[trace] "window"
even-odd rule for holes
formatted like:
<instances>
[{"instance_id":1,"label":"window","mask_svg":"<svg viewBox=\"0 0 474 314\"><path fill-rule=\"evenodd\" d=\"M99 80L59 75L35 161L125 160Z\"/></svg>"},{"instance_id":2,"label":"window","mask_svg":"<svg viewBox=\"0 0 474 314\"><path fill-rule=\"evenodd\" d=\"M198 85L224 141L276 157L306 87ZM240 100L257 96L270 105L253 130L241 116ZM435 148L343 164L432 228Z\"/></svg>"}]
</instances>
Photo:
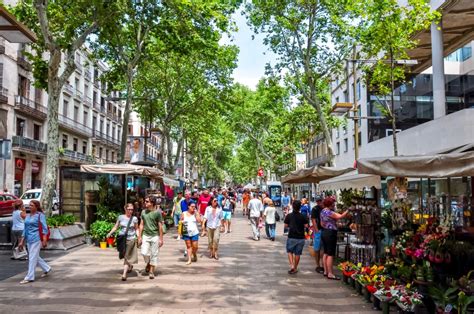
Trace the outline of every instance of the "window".
<instances>
[{"instance_id":1,"label":"window","mask_svg":"<svg viewBox=\"0 0 474 314\"><path fill-rule=\"evenodd\" d=\"M115 138L116 131L116 127L114 125L112 128L112 135L111 133L112 138Z\"/></svg>"},{"instance_id":2,"label":"window","mask_svg":"<svg viewBox=\"0 0 474 314\"><path fill-rule=\"evenodd\" d=\"M340 97L336 97L335 99L335 103L339 103L340 101Z\"/></svg>"},{"instance_id":3,"label":"window","mask_svg":"<svg viewBox=\"0 0 474 314\"><path fill-rule=\"evenodd\" d=\"M340 142L337 142L336 145L336 155L340 155Z\"/></svg>"},{"instance_id":4,"label":"window","mask_svg":"<svg viewBox=\"0 0 474 314\"><path fill-rule=\"evenodd\" d=\"M102 134L104 131L104 120L100 120L100 128L99 130Z\"/></svg>"},{"instance_id":5,"label":"window","mask_svg":"<svg viewBox=\"0 0 474 314\"><path fill-rule=\"evenodd\" d=\"M79 139L75 138L73 140L73 151L77 152L78 148L78 140Z\"/></svg>"},{"instance_id":6,"label":"window","mask_svg":"<svg viewBox=\"0 0 474 314\"><path fill-rule=\"evenodd\" d=\"M115 152L111 152L111 161L114 162L115 160Z\"/></svg>"},{"instance_id":7,"label":"window","mask_svg":"<svg viewBox=\"0 0 474 314\"><path fill-rule=\"evenodd\" d=\"M81 89L79 88L80 86L80 82L78 78L75 78L75 89L78 91Z\"/></svg>"},{"instance_id":8,"label":"window","mask_svg":"<svg viewBox=\"0 0 474 314\"><path fill-rule=\"evenodd\" d=\"M64 100L63 105L63 116L67 116L68 114L68 108L69 104L68 101Z\"/></svg>"},{"instance_id":9,"label":"window","mask_svg":"<svg viewBox=\"0 0 474 314\"><path fill-rule=\"evenodd\" d=\"M87 126L88 124L88 113L89 112L85 111L83 113L83 124Z\"/></svg>"},{"instance_id":10,"label":"window","mask_svg":"<svg viewBox=\"0 0 474 314\"><path fill-rule=\"evenodd\" d=\"M25 131L25 120L20 118L17 118L16 121L16 135L19 136L24 137Z\"/></svg>"},{"instance_id":11,"label":"window","mask_svg":"<svg viewBox=\"0 0 474 314\"><path fill-rule=\"evenodd\" d=\"M93 93L93 103L96 104L97 102L97 93L95 90Z\"/></svg>"},{"instance_id":12,"label":"window","mask_svg":"<svg viewBox=\"0 0 474 314\"><path fill-rule=\"evenodd\" d=\"M85 141L83 141L82 149L82 153L85 154L87 154L87 142Z\"/></svg>"},{"instance_id":13,"label":"window","mask_svg":"<svg viewBox=\"0 0 474 314\"><path fill-rule=\"evenodd\" d=\"M38 140L39 141L41 137L41 126L36 124L34 124L34 132L33 136L34 140Z\"/></svg>"},{"instance_id":14,"label":"window","mask_svg":"<svg viewBox=\"0 0 474 314\"><path fill-rule=\"evenodd\" d=\"M74 106L74 121L79 122L79 108L78 106Z\"/></svg>"},{"instance_id":15,"label":"window","mask_svg":"<svg viewBox=\"0 0 474 314\"><path fill-rule=\"evenodd\" d=\"M0 86L4 87L3 86L3 63L0 63ZM0 41L3 42L4 42L3 38L0 38Z\"/></svg>"},{"instance_id":16,"label":"window","mask_svg":"<svg viewBox=\"0 0 474 314\"><path fill-rule=\"evenodd\" d=\"M106 135L109 136L110 124L111 123L107 123L106 126Z\"/></svg>"},{"instance_id":17,"label":"window","mask_svg":"<svg viewBox=\"0 0 474 314\"><path fill-rule=\"evenodd\" d=\"M21 75L19 75L18 96L19 95L25 97L25 98L29 98L30 85L30 81L25 77Z\"/></svg>"},{"instance_id":18,"label":"window","mask_svg":"<svg viewBox=\"0 0 474 314\"><path fill-rule=\"evenodd\" d=\"M348 150L348 139L346 139L348 138L344 139L344 152L347 152Z\"/></svg>"},{"instance_id":19,"label":"window","mask_svg":"<svg viewBox=\"0 0 474 314\"><path fill-rule=\"evenodd\" d=\"M347 134L347 127L345 124L343 127L343 134Z\"/></svg>"},{"instance_id":20,"label":"window","mask_svg":"<svg viewBox=\"0 0 474 314\"><path fill-rule=\"evenodd\" d=\"M129 124L128 127L128 134L132 136L133 136L133 126Z\"/></svg>"},{"instance_id":21,"label":"window","mask_svg":"<svg viewBox=\"0 0 474 314\"><path fill-rule=\"evenodd\" d=\"M101 147L99 147L99 158L103 158L103 148Z\"/></svg>"},{"instance_id":22,"label":"window","mask_svg":"<svg viewBox=\"0 0 474 314\"><path fill-rule=\"evenodd\" d=\"M344 90L343 94L344 96L344 102L349 102L349 95L347 90Z\"/></svg>"},{"instance_id":23,"label":"window","mask_svg":"<svg viewBox=\"0 0 474 314\"><path fill-rule=\"evenodd\" d=\"M105 159L108 160L109 158L109 151L107 148L105 151Z\"/></svg>"},{"instance_id":24,"label":"window","mask_svg":"<svg viewBox=\"0 0 474 314\"><path fill-rule=\"evenodd\" d=\"M360 80L357 80L356 89L356 96L357 100L360 100L361 98L361 84Z\"/></svg>"},{"instance_id":25,"label":"window","mask_svg":"<svg viewBox=\"0 0 474 314\"><path fill-rule=\"evenodd\" d=\"M38 88L35 88L35 103L39 105L42 105L42 90Z\"/></svg>"},{"instance_id":26,"label":"window","mask_svg":"<svg viewBox=\"0 0 474 314\"><path fill-rule=\"evenodd\" d=\"M338 128L337 126L336 131L336 138L339 138L340 136L339 126Z\"/></svg>"},{"instance_id":27,"label":"window","mask_svg":"<svg viewBox=\"0 0 474 314\"><path fill-rule=\"evenodd\" d=\"M64 134L63 135L62 144L62 148L67 149L68 147L68 136Z\"/></svg>"}]
</instances>

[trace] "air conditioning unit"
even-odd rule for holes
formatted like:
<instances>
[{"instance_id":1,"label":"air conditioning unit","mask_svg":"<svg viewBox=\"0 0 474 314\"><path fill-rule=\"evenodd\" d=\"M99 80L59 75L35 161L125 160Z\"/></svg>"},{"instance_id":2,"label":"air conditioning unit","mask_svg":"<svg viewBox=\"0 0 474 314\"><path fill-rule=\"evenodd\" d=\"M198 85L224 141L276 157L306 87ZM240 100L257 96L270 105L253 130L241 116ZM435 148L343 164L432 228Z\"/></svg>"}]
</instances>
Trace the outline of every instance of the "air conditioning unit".
<instances>
[{"instance_id":1,"label":"air conditioning unit","mask_svg":"<svg viewBox=\"0 0 474 314\"><path fill-rule=\"evenodd\" d=\"M393 133L393 129L386 129L386 137L391 136ZM402 130L400 129L396 129L396 133L400 133Z\"/></svg>"}]
</instances>

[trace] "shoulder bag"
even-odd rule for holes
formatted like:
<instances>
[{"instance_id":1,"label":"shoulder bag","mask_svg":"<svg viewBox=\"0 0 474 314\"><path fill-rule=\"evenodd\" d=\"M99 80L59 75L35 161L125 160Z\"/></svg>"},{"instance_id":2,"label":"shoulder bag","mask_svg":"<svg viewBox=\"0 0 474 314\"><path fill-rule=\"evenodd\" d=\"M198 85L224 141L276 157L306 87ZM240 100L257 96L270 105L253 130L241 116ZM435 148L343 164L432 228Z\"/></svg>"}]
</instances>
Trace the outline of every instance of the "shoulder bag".
<instances>
[{"instance_id":1,"label":"shoulder bag","mask_svg":"<svg viewBox=\"0 0 474 314\"><path fill-rule=\"evenodd\" d=\"M134 217L135 216L131 216L127 225L124 235L118 235L116 239L117 246L117 250L119 253L119 259L123 259L125 257L126 251L126 246L128 231L131 223Z\"/></svg>"}]
</instances>

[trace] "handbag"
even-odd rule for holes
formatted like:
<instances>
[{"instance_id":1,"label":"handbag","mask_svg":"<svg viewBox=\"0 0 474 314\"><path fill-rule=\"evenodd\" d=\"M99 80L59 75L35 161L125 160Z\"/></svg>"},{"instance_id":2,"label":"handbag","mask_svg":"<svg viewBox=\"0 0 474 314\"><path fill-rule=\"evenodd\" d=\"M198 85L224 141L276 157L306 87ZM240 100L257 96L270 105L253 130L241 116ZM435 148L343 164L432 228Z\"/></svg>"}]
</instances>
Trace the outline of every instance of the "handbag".
<instances>
[{"instance_id":1,"label":"handbag","mask_svg":"<svg viewBox=\"0 0 474 314\"><path fill-rule=\"evenodd\" d=\"M126 245L128 232L131 222L132 221L134 216L131 216L127 225L124 235L118 235L116 240L117 246L117 250L119 253L119 259L123 259L125 257L126 251Z\"/></svg>"},{"instance_id":2,"label":"handbag","mask_svg":"<svg viewBox=\"0 0 474 314\"><path fill-rule=\"evenodd\" d=\"M40 237L40 241L42 240L44 235L43 234L43 227L40 220L41 214L39 214L38 217L38 229ZM45 235L46 237L46 241L49 241L51 233L50 230L49 226L47 226L47 234Z\"/></svg>"},{"instance_id":3,"label":"handbag","mask_svg":"<svg viewBox=\"0 0 474 314\"><path fill-rule=\"evenodd\" d=\"M277 211L275 213L275 221L279 222L281 218Z\"/></svg>"},{"instance_id":4,"label":"handbag","mask_svg":"<svg viewBox=\"0 0 474 314\"><path fill-rule=\"evenodd\" d=\"M26 250L27 249L20 250L20 248L19 247L15 247L13 251L13 255L14 259L19 260L17 259L22 259L27 257L28 253Z\"/></svg>"}]
</instances>

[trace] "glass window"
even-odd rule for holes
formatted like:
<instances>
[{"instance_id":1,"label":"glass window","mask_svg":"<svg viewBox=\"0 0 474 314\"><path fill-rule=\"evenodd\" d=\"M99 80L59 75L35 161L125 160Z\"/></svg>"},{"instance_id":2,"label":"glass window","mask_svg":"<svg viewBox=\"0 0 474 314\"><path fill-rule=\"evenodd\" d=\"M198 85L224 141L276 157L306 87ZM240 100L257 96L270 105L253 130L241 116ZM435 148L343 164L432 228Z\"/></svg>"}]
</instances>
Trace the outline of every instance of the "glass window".
<instances>
[{"instance_id":1,"label":"glass window","mask_svg":"<svg viewBox=\"0 0 474 314\"><path fill-rule=\"evenodd\" d=\"M34 124L34 134L33 136L34 140L38 140L39 141L41 136L40 132L41 130L41 126L36 124Z\"/></svg>"},{"instance_id":2,"label":"glass window","mask_svg":"<svg viewBox=\"0 0 474 314\"><path fill-rule=\"evenodd\" d=\"M348 139L346 139L348 138L344 139L344 152L347 152L348 150Z\"/></svg>"},{"instance_id":3,"label":"glass window","mask_svg":"<svg viewBox=\"0 0 474 314\"><path fill-rule=\"evenodd\" d=\"M340 155L340 142L337 142L336 145L336 155Z\"/></svg>"}]
</instances>

